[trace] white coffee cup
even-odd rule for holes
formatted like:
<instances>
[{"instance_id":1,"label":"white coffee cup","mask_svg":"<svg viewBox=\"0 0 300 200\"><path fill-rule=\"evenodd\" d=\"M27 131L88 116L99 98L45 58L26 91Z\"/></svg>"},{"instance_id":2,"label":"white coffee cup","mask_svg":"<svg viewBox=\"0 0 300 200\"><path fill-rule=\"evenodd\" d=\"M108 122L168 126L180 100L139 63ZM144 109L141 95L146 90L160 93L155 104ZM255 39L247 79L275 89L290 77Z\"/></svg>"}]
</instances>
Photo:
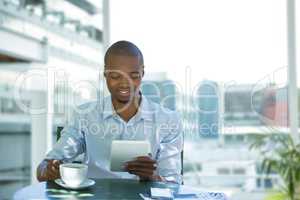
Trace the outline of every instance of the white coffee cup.
<instances>
[{"instance_id":1,"label":"white coffee cup","mask_svg":"<svg viewBox=\"0 0 300 200\"><path fill-rule=\"evenodd\" d=\"M63 164L59 165L60 175L63 182L67 185L72 187L76 187L83 183L86 179L87 178L88 166L84 164L74 163L65 163L67 164Z\"/></svg>"}]
</instances>

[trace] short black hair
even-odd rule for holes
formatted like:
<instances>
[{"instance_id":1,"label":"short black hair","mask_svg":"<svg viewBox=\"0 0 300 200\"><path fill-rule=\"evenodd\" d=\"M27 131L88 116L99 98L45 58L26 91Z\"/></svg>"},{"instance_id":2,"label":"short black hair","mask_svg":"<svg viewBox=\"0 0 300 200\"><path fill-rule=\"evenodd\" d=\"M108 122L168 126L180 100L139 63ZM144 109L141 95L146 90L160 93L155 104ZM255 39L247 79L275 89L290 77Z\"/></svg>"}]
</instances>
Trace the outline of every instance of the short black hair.
<instances>
[{"instance_id":1,"label":"short black hair","mask_svg":"<svg viewBox=\"0 0 300 200\"><path fill-rule=\"evenodd\" d=\"M109 47L106 52L104 58L104 60L105 66L108 61L110 55L117 55L126 56L139 57L140 62L143 66L144 65L144 61L142 52L141 51L136 45L131 42L123 40L121 41L116 42Z\"/></svg>"}]
</instances>

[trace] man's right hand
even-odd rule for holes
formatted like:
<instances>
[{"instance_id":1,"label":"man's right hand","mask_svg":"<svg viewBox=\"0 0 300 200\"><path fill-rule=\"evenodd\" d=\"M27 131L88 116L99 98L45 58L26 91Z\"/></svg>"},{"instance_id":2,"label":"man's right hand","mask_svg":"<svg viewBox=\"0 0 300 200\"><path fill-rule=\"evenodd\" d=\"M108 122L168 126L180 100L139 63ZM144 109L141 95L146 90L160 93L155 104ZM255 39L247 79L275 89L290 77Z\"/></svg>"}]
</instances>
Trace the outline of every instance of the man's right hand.
<instances>
[{"instance_id":1,"label":"man's right hand","mask_svg":"<svg viewBox=\"0 0 300 200\"><path fill-rule=\"evenodd\" d=\"M47 181L54 180L60 178L59 167L59 166L61 163L61 161L57 160L43 160L41 164L39 166L37 170L37 179L40 181Z\"/></svg>"}]
</instances>

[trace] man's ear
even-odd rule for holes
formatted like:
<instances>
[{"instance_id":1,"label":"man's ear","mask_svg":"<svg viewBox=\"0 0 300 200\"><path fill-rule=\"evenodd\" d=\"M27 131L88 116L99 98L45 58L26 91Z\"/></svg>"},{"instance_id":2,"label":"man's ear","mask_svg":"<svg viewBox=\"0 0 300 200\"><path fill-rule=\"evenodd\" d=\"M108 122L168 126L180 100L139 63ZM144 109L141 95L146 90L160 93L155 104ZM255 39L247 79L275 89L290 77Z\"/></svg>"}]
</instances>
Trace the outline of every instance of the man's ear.
<instances>
[{"instance_id":1,"label":"man's ear","mask_svg":"<svg viewBox=\"0 0 300 200\"><path fill-rule=\"evenodd\" d=\"M144 77L145 72L143 68L142 73L142 77Z\"/></svg>"}]
</instances>

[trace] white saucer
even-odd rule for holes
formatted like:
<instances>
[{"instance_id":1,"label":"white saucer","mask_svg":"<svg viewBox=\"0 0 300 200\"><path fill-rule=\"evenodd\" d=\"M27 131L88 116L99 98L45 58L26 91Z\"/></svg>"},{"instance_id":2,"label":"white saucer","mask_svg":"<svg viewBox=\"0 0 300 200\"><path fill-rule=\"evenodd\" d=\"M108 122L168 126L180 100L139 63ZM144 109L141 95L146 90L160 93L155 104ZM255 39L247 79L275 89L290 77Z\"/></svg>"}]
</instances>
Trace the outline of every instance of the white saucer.
<instances>
[{"instance_id":1,"label":"white saucer","mask_svg":"<svg viewBox=\"0 0 300 200\"><path fill-rule=\"evenodd\" d=\"M95 184L95 181L91 179L86 179L83 183L78 186L75 187L66 185L61 179L57 179L56 178L55 183L65 188L70 189L81 189L89 187Z\"/></svg>"}]
</instances>

